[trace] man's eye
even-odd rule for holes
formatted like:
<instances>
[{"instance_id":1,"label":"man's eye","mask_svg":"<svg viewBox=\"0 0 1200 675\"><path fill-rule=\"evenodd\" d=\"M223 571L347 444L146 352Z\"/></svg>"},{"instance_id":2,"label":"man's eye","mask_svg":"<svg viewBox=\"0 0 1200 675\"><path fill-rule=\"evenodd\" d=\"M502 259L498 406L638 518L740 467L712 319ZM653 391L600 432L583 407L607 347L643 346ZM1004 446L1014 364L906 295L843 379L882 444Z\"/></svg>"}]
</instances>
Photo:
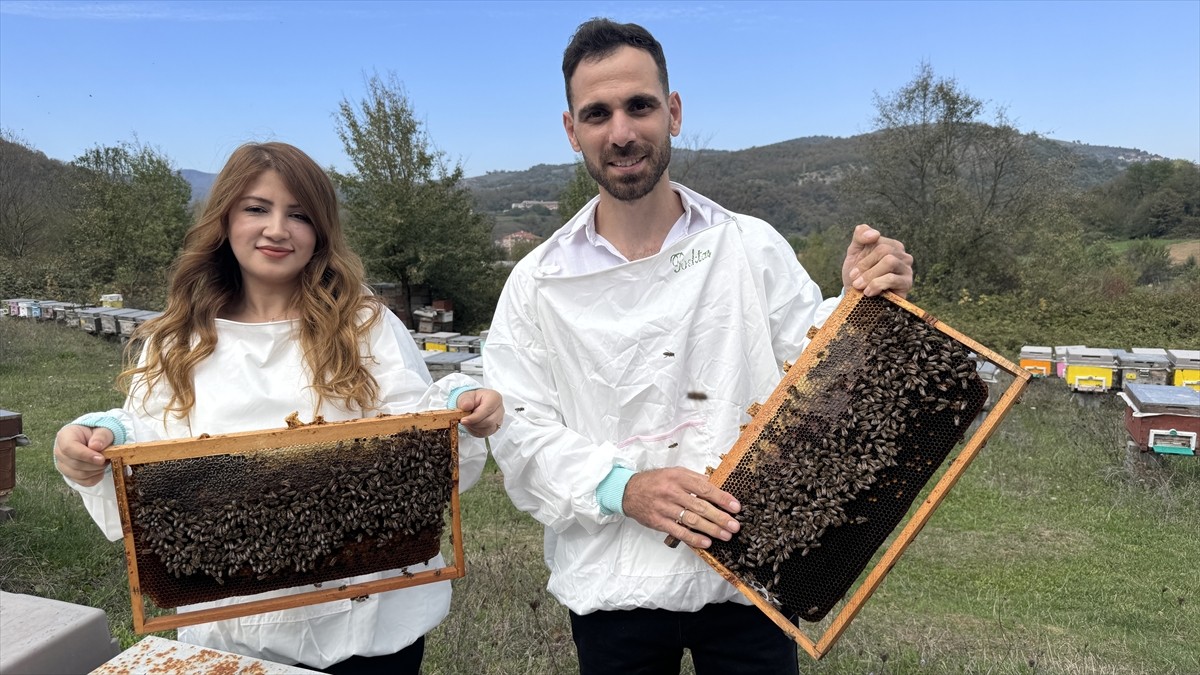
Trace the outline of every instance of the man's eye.
<instances>
[{"instance_id":1,"label":"man's eye","mask_svg":"<svg viewBox=\"0 0 1200 675\"><path fill-rule=\"evenodd\" d=\"M603 111L593 110L584 113L583 119L586 121L593 121L601 119L606 115Z\"/></svg>"}]
</instances>

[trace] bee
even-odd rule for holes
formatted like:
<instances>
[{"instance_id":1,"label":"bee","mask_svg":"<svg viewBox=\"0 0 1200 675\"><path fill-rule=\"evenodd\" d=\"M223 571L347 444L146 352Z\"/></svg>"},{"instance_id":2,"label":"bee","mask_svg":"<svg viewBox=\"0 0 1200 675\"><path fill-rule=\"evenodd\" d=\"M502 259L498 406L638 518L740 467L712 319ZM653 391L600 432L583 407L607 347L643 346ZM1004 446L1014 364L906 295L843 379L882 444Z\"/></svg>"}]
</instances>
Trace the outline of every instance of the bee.
<instances>
[{"instance_id":1,"label":"bee","mask_svg":"<svg viewBox=\"0 0 1200 675\"><path fill-rule=\"evenodd\" d=\"M669 445L668 448L671 449L678 447L678 442L676 442Z\"/></svg>"},{"instance_id":2,"label":"bee","mask_svg":"<svg viewBox=\"0 0 1200 675\"><path fill-rule=\"evenodd\" d=\"M674 357L676 353L669 351L664 351L663 354L664 357Z\"/></svg>"},{"instance_id":3,"label":"bee","mask_svg":"<svg viewBox=\"0 0 1200 675\"><path fill-rule=\"evenodd\" d=\"M702 392L687 392L687 398L691 400L707 400L708 396Z\"/></svg>"}]
</instances>

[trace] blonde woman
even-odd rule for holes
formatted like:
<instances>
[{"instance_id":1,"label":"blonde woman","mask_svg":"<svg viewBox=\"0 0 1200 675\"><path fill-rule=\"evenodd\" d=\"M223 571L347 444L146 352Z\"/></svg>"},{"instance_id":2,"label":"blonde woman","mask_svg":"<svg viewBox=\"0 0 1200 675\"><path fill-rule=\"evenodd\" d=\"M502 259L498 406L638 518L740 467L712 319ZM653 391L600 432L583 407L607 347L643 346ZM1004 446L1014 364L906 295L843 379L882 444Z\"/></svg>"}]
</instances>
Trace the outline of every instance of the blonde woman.
<instances>
[{"instance_id":1,"label":"blonde woman","mask_svg":"<svg viewBox=\"0 0 1200 675\"><path fill-rule=\"evenodd\" d=\"M405 326L365 290L362 263L348 247L339 221L336 193L325 172L301 150L279 142L238 147L218 176L200 218L188 232L172 272L165 312L138 330L144 346L136 363L121 375L129 395L122 409L85 415L57 433L55 464L111 541L122 536L111 471L100 451L109 445L280 427L289 413L335 421L445 407L468 411L461 423L472 436L485 437L499 429L504 413L500 395L457 373L433 383ZM178 629L179 640L258 658L335 672L419 673L425 635L446 616L451 599L448 581L369 596L365 601L344 600ZM464 437L459 449L461 490L477 481L487 454L481 439ZM262 597L310 590L302 588L273 592ZM352 583L399 573L355 577Z\"/></svg>"}]
</instances>

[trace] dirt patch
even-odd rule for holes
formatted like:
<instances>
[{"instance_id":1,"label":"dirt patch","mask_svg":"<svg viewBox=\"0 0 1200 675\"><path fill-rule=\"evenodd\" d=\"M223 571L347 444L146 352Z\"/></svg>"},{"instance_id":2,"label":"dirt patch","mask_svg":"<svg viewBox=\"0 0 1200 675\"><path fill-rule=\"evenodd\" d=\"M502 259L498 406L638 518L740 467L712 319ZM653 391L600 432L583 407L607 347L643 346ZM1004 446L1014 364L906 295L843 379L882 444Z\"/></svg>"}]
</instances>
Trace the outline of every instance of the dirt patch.
<instances>
[{"instance_id":1,"label":"dirt patch","mask_svg":"<svg viewBox=\"0 0 1200 675\"><path fill-rule=\"evenodd\" d=\"M1200 239L1195 241L1181 242L1168 247L1168 253L1173 264L1181 264L1186 262L1189 257L1194 258L1200 263Z\"/></svg>"}]
</instances>

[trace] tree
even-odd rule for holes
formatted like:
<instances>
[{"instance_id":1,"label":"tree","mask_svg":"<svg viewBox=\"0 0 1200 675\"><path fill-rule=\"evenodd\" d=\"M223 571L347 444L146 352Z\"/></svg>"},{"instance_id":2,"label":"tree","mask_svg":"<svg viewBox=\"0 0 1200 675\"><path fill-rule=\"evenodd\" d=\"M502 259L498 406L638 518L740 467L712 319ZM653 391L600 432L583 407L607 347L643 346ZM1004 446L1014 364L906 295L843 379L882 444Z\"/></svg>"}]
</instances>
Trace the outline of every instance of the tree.
<instances>
[{"instance_id":1,"label":"tree","mask_svg":"<svg viewBox=\"0 0 1200 675\"><path fill-rule=\"evenodd\" d=\"M192 189L167 156L136 140L113 146L96 146L73 161L82 170L77 187L81 198L77 226L72 234L70 248L79 265L91 277L93 294L113 291L122 293L127 303L144 308L158 308L165 300L167 269L178 251L190 219L188 205Z\"/></svg>"},{"instance_id":2,"label":"tree","mask_svg":"<svg viewBox=\"0 0 1200 675\"><path fill-rule=\"evenodd\" d=\"M698 133L681 134L672 143L672 161L669 169L672 181L683 183L687 181L689 176L700 161L712 138L712 134L702 135Z\"/></svg>"},{"instance_id":3,"label":"tree","mask_svg":"<svg viewBox=\"0 0 1200 675\"><path fill-rule=\"evenodd\" d=\"M558 198L559 206L558 212L564 224L568 221L584 206L599 193L599 188L596 182L589 173L582 159L576 160L572 177Z\"/></svg>"},{"instance_id":4,"label":"tree","mask_svg":"<svg viewBox=\"0 0 1200 675\"><path fill-rule=\"evenodd\" d=\"M52 161L8 129L0 132L0 255L9 259L21 258L46 249L67 210L64 206L68 193L61 181L63 171L55 170Z\"/></svg>"},{"instance_id":5,"label":"tree","mask_svg":"<svg viewBox=\"0 0 1200 675\"><path fill-rule=\"evenodd\" d=\"M995 293L1014 289L1020 283L1017 267L1041 221L1061 200L1066 153L1047 158L1036 134L1024 134L1014 127L1001 109L996 112L991 125L983 122L986 105L963 90L954 79L936 77L930 65L924 62L911 82L887 97L876 95L875 131L867 139L867 168L846 183L854 197L865 198L867 217L885 227L888 234L902 240L916 259L923 289L952 297L965 288L972 293Z\"/></svg>"},{"instance_id":6,"label":"tree","mask_svg":"<svg viewBox=\"0 0 1200 675\"><path fill-rule=\"evenodd\" d=\"M851 233L843 228L832 228L824 232L816 232L802 238L796 235L799 248L793 243L793 248L798 249L798 259L810 276L820 287L825 297L836 297L842 290L841 268Z\"/></svg>"},{"instance_id":7,"label":"tree","mask_svg":"<svg viewBox=\"0 0 1200 675\"><path fill-rule=\"evenodd\" d=\"M463 170L460 164L448 165L442 152L434 148L400 82L391 74L386 79L374 74L366 80L367 96L358 102L342 99L336 117L336 129L354 169L351 173L330 172L342 195L351 241L363 259L368 272L375 280L397 283L411 308L413 286L424 284L455 301L457 324L466 327L489 323L502 279L493 263L497 255L490 238L491 224L486 216L473 210L471 195L462 184Z\"/></svg>"},{"instance_id":8,"label":"tree","mask_svg":"<svg viewBox=\"0 0 1200 675\"><path fill-rule=\"evenodd\" d=\"M1085 217L1092 227L1120 239L1138 238L1193 237L1200 233L1200 166L1184 160L1162 160L1134 164L1118 177L1090 192L1091 199Z\"/></svg>"}]
</instances>

